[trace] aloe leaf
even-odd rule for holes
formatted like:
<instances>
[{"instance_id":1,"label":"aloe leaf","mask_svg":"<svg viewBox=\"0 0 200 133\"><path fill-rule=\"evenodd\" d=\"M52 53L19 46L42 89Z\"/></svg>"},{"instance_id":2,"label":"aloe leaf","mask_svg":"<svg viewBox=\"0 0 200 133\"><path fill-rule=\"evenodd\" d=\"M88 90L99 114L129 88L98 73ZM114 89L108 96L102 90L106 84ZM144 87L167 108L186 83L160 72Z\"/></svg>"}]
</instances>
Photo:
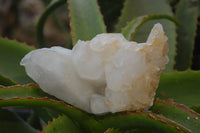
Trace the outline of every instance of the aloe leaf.
<instances>
[{"instance_id":1,"label":"aloe leaf","mask_svg":"<svg viewBox=\"0 0 200 133\"><path fill-rule=\"evenodd\" d=\"M194 46L194 42L196 33L197 25L198 12L198 8L196 7L189 7L190 1L191 0L181 0L178 4L176 13L176 17L182 24L182 26L178 27L177 30L178 35L177 40L178 44L177 45L177 52L175 69L180 70L185 70L191 67L192 63L192 59Z\"/></svg>"},{"instance_id":2,"label":"aloe leaf","mask_svg":"<svg viewBox=\"0 0 200 133\"><path fill-rule=\"evenodd\" d=\"M122 33L127 40L133 40L134 37L139 28L146 22L150 20L161 19L167 19L179 25L181 24L178 21L172 17L168 15L156 14L152 14L154 15L147 15L138 17L133 20L122 29Z\"/></svg>"},{"instance_id":3,"label":"aloe leaf","mask_svg":"<svg viewBox=\"0 0 200 133\"><path fill-rule=\"evenodd\" d=\"M194 105L190 107L191 109L200 114L200 105Z\"/></svg>"},{"instance_id":4,"label":"aloe leaf","mask_svg":"<svg viewBox=\"0 0 200 133\"><path fill-rule=\"evenodd\" d=\"M4 109L0 109L0 132L3 133L16 133L14 132L19 133L36 133L37 131L37 130L33 128L15 114L11 112Z\"/></svg>"},{"instance_id":5,"label":"aloe leaf","mask_svg":"<svg viewBox=\"0 0 200 133\"><path fill-rule=\"evenodd\" d=\"M39 47L41 48L43 47L47 47L47 46L44 40L44 35L43 30L46 20L50 14L54 11L59 7L65 4L66 2L66 0L52 0L48 6L45 10L40 17L36 26L36 33Z\"/></svg>"},{"instance_id":6,"label":"aloe leaf","mask_svg":"<svg viewBox=\"0 0 200 133\"><path fill-rule=\"evenodd\" d=\"M107 129L104 133L123 133L117 129L111 128Z\"/></svg>"},{"instance_id":7,"label":"aloe leaf","mask_svg":"<svg viewBox=\"0 0 200 133\"><path fill-rule=\"evenodd\" d=\"M27 123L33 127L34 128L40 130L42 129L42 125L41 124L40 119L36 112L33 111L27 120Z\"/></svg>"},{"instance_id":8,"label":"aloe leaf","mask_svg":"<svg viewBox=\"0 0 200 133\"><path fill-rule=\"evenodd\" d=\"M126 0L124 4L124 7L121 14L122 14L119 19L119 21L115 28L116 30L114 31L119 32L120 32L122 28L126 26L127 22L129 22L134 19L140 16L143 16L149 14L156 14L154 13L164 14L172 16L173 14L169 5L166 1L167 0L154 0L153 2L149 0ZM176 46L176 29L175 24L167 20L154 20L147 22L143 25L141 27L137 32L137 33L134 38L134 41L140 42L144 42L147 38L151 29L155 23L161 23L163 26L167 36L168 36L169 51L168 55L170 60L166 67L165 72L168 72L173 71L174 63L175 65Z\"/></svg>"},{"instance_id":9,"label":"aloe leaf","mask_svg":"<svg viewBox=\"0 0 200 133\"><path fill-rule=\"evenodd\" d=\"M73 44L75 45L78 40L89 40L91 39L98 34L107 32L103 21L103 18L99 10L99 8L96 0L68 0L69 8L70 12L71 24L70 24L72 32Z\"/></svg>"},{"instance_id":10,"label":"aloe leaf","mask_svg":"<svg viewBox=\"0 0 200 133\"><path fill-rule=\"evenodd\" d=\"M0 98L3 99L8 99L16 97L24 98L27 97L37 97L35 98L44 97L51 97L51 98L54 96L51 96L44 92L39 88L40 87L34 84L28 84L26 85L18 85L6 87L0 87Z\"/></svg>"},{"instance_id":11,"label":"aloe leaf","mask_svg":"<svg viewBox=\"0 0 200 133\"><path fill-rule=\"evenodd\" d=\"M185 72L181 72L165 73L161 74L160 78L160 82L158 88L156 92L156 97L158 97L161 99L168 99L170 98L174 100L175 102L187 105L189 106L194 105L199 105L200 103L200 97L199 99L200 93L200 88L199 90L200 82L200 71L183 71Z\"/></svg>"},{"instance_id":12,"label":"aloe leaf","mask_svg":"<svg viewBox=\"0 0 200 133\"><path fill-rule=\"evenodd\" d=\"M17 83L6 77L0 74L0 85L5 86L10 86L18 84L19 83Z\"/></svg>"},{"instance_id":13,"label":"aloe leaf","mask_svg":"<svg viewBox=\"0 0 200 133\"><path fill-rule=\"evenodd\" d=\"M41 119L42 119L47 125L48 121L52 121L53 119L53 115L50 113L49 112L46 108L35 108L33 109L34 111L40 118Z\"/></svg>"},{"instance_id":14,"label":"aloe leaf","mask_svg":"<svg viewBox=\"0 0 200 133\"><path fill-rule=\"evenodd\" d=\"M103 132L107 129L111 127L116 128L118 128L122 130L125 130L137 128L145 128L156 129L157 131L170 132L172 133L184 131L182 132L189 132L187 129L168 119L162 116L157 115L150 113L127 113L120 115L116 115L112 117L97 121L93 119L85 113L73 107L67 105L60 101L56 101L51 99L45 98L14 98L12 99L4 100L0 100L0 107L16 106L35 107L46 107L57 110L58 111L66 115L71 119L72 119L80 124L81 130L86 131L84 132L89 132L93 131L98 133Z\"/></svg>"},{"instance_id":15,"label":"aloe leaf","mask_svg":"<svg viewBox=\"0 0 200 133\"><path fill-rule=\"evenodd\" d=\"M48 121L52 121L54 116L53 116L48 112L46 108L42 107L40 108L32 108L32 113L28 120L29 124L33 125L38 127L39 125L36 124L40 123L41 125L41 121L39 120L44 120L42 121L46 123L44 124L48 124ZM38 123L35 122L36 120L37 122Z\"/></svg>"},{"instance_id":16,"label":"aloe leaf","mask_svg":"<svg viewBox=\"0 0 200 133\"><path fill-rule=\"evenodd\" d=\"M177 104L175 103L171 100L164 101L162 100L156 99L153 106L152 106L151 110L155 113L161 114L162 115L178 123L191 130L191 132L196 133L198 133L200 130L200 114L197 113L185 106L181 104Z\"/></svg>"},{"instance_id":17,"label":"aloe leaf","mask_svg":"<svg viewBox=\"0 0 200 133\"><path fill-rule=\"evenodd\" d=\"M155 133L157 132L153 129L149 129L141 128L137 128L139 129L134 129L127 132L128 133Z\"/></svg>"},{"instance_id":18,"label":"aloe leaf","mask_svg":"<svg viewBox=\"0 0 200 133\"><path fill-rule=\"evenodd\" d=\"M0 107L18 106L22 106L31 108L38 107L43 107L53 109L57 111L61 114L65 114L66 115L71 119L73 119L73 121L77 121L80 125L81 129L85 132L90 132L94 130L99 127L99 123L95 120L93 119L86 113L74 107L68 105L61 101L58 101L47 98L34 98L31 97L27 98L15 98L4 100L5 99L0 99Z\"/></svg>"},{"instance_id":19,"label":"aloe leaf","mask_svg":"<svg viewBox=\"0 0 200 133\"><path fill-rule=\"evenodd\" d=\"M5 76L10 78L12 80L21 84L32 83L34 82L29 78L25 72L24 67L20 66L19 64L21 60L26 54L32 50L34 50L34 48L24 44L20 43L16 41L11 40L2 38L0 38L0 64L1 62L0 69L0 73Z\"/></svg>"},{"instance_id":20,"label":"aloe leaf","mask_svg":"<svg viewBox=\"0 0 200 133\"><path fill-rule=\"evenodd\" d=\"M68 118L67 116L63 115L61 116L60 116L52 121L53 122L49 122L47 126L44 127L42 132L40 133L80 133L80 132L73 122L73 121Z\"/></svg>"},{"instance_id":21,"label":"aloe leaf","mask_svg":"<svg viewBox=\"0 0 200 133\"><path fill-rule=\"evenodd\" d=\"M25 85L18 85L6 87L0 87L0 99L7 99L19 97L19 98L32 97L40 98L41 97L47 97L51 98L56 99L56 98L42 91L38 85L32 84L29 84ZM47 123L48 121L52 120L52 116L51 115L46 109L47 108L40 107L42 108L33 108L34 113L38 115L38 117L42 119L43 121Z\"/></svg>"},{"instance_id":22,"label":"aloe leaf","mask_svg":"<svg viewBox=\"0 0 200 133\"><path fill-rule=\"evenodd\" d=\"M162 116L150 113L146 113L136 112L137 113L126 112L128 113L115 115L114 116L106 118L103 120L101 120L102 126L101 128L104 129L108 129L109 127L118 128L121 130L125 131L137 128L146 129L146 128L150 130L154 129L158 132L174 133L185 132L190 132L189 130L170 120Z\"/></svg>"},{"instance_id":23,"label":"aloe leaf","mask_svg":"<svg viewBox=\"0 0 200 133\"><path fill-rule=\"evenodd\" d=\"M38 98L43 97L47 97L51 98L56 99L56 98L42 91L39 86L38 86L34 84L28 84L26 85L18 85L6 87L0 87L0 98L3 99L8 99L18 97L22 98L29 97L34 97ZM50 114L46 109L47 108L40 107L42 108L33 108L34 113L45 122L47 123L48 121L52 120L52 116Z\"/></svg>"}]
</instances>

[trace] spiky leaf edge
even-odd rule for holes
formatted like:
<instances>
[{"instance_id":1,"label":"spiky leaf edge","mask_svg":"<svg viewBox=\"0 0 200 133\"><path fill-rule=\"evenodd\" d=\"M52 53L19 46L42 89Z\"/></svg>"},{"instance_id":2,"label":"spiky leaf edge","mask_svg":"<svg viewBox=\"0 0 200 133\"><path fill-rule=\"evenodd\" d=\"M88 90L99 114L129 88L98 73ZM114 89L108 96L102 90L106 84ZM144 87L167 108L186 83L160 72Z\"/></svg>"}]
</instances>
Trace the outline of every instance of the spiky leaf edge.
<instances>
[{"instance_id":1,"label":"spiky leaf edge","mask_svg":"<svg viewBox=\"0 0 200 133\"><path fill-rule=\"evenodd\" d=\"M181 25L180 22L179 22L174 18L168 15L160 14L153 14L151 15L147 15L138 17L134 19L125 26L122 30L123 31L121 31L124 36L127 40L133 40L134 37L140 27L146 22L150 20L161 19L166 19L171 21L180 26Z\"/></svg>"}]
</instances>

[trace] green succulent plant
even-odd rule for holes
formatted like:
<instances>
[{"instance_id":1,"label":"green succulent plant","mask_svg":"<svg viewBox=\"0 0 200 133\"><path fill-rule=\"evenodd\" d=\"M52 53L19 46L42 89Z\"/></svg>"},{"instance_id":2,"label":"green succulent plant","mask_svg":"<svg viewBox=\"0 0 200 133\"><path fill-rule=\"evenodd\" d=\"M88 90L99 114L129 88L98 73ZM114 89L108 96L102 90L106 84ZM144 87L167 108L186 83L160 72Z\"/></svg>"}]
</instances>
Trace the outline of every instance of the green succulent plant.
<instances>
[{"instance_id":1,"label":"green succulent plant","mask_svg":"<svg viewBox=\"0 0 200 133\"><path fill-rule=\"evenodd\" d=\"M188 0L175 1L155 0L153 2L148 0L125 0L121 14L116 25L109 29L113 32L121 32L127 40L132 40L141 41L146 39L149 32L155 22L161 22L168 37L169 51L168 55L170 60L165 70L161 75L159 84L153 106L148 111L138 112L121 112L113 114L111 113L98 116L87 113L60 100L42 91L39 86L34 83L26 74L23 67L19 65L20 60L29 52L37 48L6 38L0 38L0 128L0 132L5 133L15 132L26 133L34 133L38 132L51 133L67 133L65 132L74 133L82 132L89 133L119 133L123 132L138 133L144 133L148 132L157 133L177 133L181 132L188 133L200 133L200 71L191 70L193 52L194 48L194 39L196 34L197 24L198 10L197 6L191 6L191 2ZM73 46L79 40L89 40L98 34L107 32L105 24L96 0L52 0L40 18L37 25L37 31L38 47L47 47L44 40L43 30L45 22L50 13L64 4L68 5L70 16L70 21L72 40ZM26 109L31 110L30 115L27 119L22 119L16 111L18 109ZM170 4L177 4L174 14L172 11ZM109 18L109 13L104 12L105 16L105 21ZM68 43L69 49L71 42ZM98 2L103 5L101 1Z\"/></svg>"}]
</instances>

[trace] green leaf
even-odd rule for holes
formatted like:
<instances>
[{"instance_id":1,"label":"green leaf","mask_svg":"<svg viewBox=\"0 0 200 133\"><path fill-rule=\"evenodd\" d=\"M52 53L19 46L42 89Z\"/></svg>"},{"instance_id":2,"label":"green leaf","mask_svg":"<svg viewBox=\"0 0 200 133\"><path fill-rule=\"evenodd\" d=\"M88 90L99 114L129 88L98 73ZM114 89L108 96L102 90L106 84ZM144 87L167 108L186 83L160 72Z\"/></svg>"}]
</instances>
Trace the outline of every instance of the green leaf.
<instances>
[{"instance_id":1,"label":"green leaf","mask_svg":"<svg viewBox=\"0 0 200 133\"><path fill-rule=\"evenodd\" d=\"M119 22L116 26L116 32L120 32L122 28L126 26L127 22L128 22L140 16L143 16L149 14L156 14L154 13L164 14L172 16L173 14L171 10L171 8L167 2L166 4L166 0L154 0L153 2L149 0L126 0L124 4L124 7L122 11L122 14L119 19ZM134 38L134 41L140 42L144 42L146 41L150 31L154 24L159 22L160 23L163 25L164 29L165 32L168 37L169 51L168 55L170 60L166 67L165 72L168 72L173 71L174 63L175 65L176 46L176 29L174 23L171 22L167 20L153 20L149 22L148 22L141 26Z\"/></svg>"},{"instance_id":2,"label":"green leaf","mask_svg":"<svg viewBox=\"0 0 200 133\"><path fill-rule=\"evenodd\" d=\"M133 20L122 29L122 33L127 40L133 40L134 37L139 28L146 22L150 20L161 19L167 19L179 25L181 24L178 21L172 17L168 15L156 14L152 15L147 15L138 17Z\"/></svg>"},{"instance_id":3,"label":"green leaf","mask_svg":"<svg viewBox=\"0 0 200 133\"><path fill-rule=\"evenodd\" d=\"M104 133L123 133L117 129L111 128L107 129Z\"/></svg>"},{"instance_id":4,"label":"green leaf","mask_svg":"<svg viewBox=\"0 0 200 133\"><path fill-rule=\"evenodd\" d=\"M157 132L174 133L185 132L189 132L187 129L172 121L162 116L150 113L144 113L138 112L134 113L130 112L126 112L128 113L117 114L113 116L105 118L104 120L101 120L102 126L100 130L108 129L110 127L117 128L121 130L125 131L133 129L139 129L137 128L144 129L149 129L150 131L153 129L157 131Z\"/></svg>"},{"instance_id":5,"label":"green leaf","mask_svg":"<svg viewBox=\"0 0 200 133\"><path fill-rule=\"evenodd\" d=\"M39 86L38 86L34 84L28 84L26 85L18 85L6 87L0 87L0 99L7 99L19 97L20 98L33 97L38 98L43 97L47 97L51 98L56 99L56 98L42 91ZM47 109L43 107L39 108L32 108L35 114L36 115L45 122L47 123L48 121L52 120L52 117Z\"/></svg>"},{"instance_id":6,"label":"green leaf","mask_svg":"<svg viewBox=\"0 0 200 133\"><path fill-rule=\"evenodd\" d=\"M27 76L25 72L24 67L20 66L19 64L21 60L26 54L32 50L34 50L34 48L18 42L12 40L1 38L0 39L0 64L1 62L0 69L0 73L5 76L10 78L12 80L21 84L32 83L34 82Z\"/></svg>"},{"instance_id":7,"label":"green leaf","mask_svg":"<svg viewBox=\"0 0 200 133\"><path fill-rule=\"evenodd\" d=\"M152 111L152 112L160 114L178 123L191 130L192 133L199 133L200 129L200 114L197 113L185 106L181 104L172 103L174 102L172 100L164 101L157 99L156 99L154 104L151 109Z\"/></svg>"},{"instance_id":8,"label":"green leaf","mask_svg":"<svg viewBox=\"0 0 200 133\"><path fill-rule=\"evenodd\" d=\"M56 98L42 91L39 86L38 86L34 84L28 84L26 85L18 85L6 87L0 87L0 98L3 99L7 99L19 97L21 98L30 97L34 97L38 98L43 97L47 97L51 98L56 99ZM40 117L43 121L47 123L48 121L52 120L52 117L46 109L47 108L40 107L42 108L33 108L34 113Z\"/></svg>"},{"instance_id":9,"label":"green leaf","mask_svg":"<svg viewBox=\"0 0 200 133\"><path fill-rule=\"evenodd\" d=\"M54 115L51 114L48 109L44 108L40 107L42 108L33 108L33 110L35 114L36 115L41 119L42 119L47 125L48 121L52 121L54 116Z\"/></svg>"},{"instance_id":10,"label":"green leaf","mask_svg":"<svg viewBox=\"0 0 200 133\"><path fill-rule=\"evenodd\" d=\"M0 85L5 86L10 86L18 84L17 83L6 77L0 74Z\"/></svg>"},{"instance_id":11,"label":"green leaf","mask_svg":"<svg viewBox=\"0 0 200 133\"><path fill-rule=\"evenodd\" d=\"M69 8L70 12L71 24L70 23L72 32L73 44L75 45L78 40L89 40L91 39L98 34L107 32L103 21L103 18L99 10L99 8L96 0L68 0Z\"/></svg>"},{"instance_id":12,"label":"green leaf","mask_svg":"<svg viewBox=\"0 0 200 133\"><path fill-rule=\"evenodd\" d=\"M19 85L7 87L0 87L0 98L3 99L8 99L16 97L24 98L27 97L34 97L38 98L43 97L51 97L51 98L53 97L44 92L39 88L40 87L34 84L28 84L26 85Z\"/></svg>"},{"instance_id":13,"label":"green leaf","mask_svg":"<svg viewBox=\"0 0 200 133\"><path fill-rule=\"evenodd\" d=\"M11 112L4 109L0 109L0 132L3 133L16 133L14 132L19 133L35 133L38 131L36 130L29 125L15 114Z\"/></svg>"},{"instance_id":14,"label":"green leaf","mask_svg":"<svg viewBox=\"0 0 200 133\"><path fill-rule=\"evenodd\" d=\"M59 116L56 120L55 118L52 122L48 122L50 123L45 127L44 127L42 132L40 133L80 133L80 132L73 122L73 121L69 119L69 118L64 115L63 116Z\"/></svg>"},{"instance_id":15,"label":"green leaf","mask_svg":"<svg viewBox=\"0 0 200 133\"><path fill-rule=\"evenodd\" d=\"M200 114L200 105L194 105L190 107L191 109Z\"/></svg>"},{"instance_id":16,"label":"green leaf","mask_svg":"<svg viewBox=\"0 0 200 133\"><path fill-rule=\"evenodd\" d=\"M34 128L40 130L42 129L42 125L40 121L40 119L38 115L35 111L31 111L31 114L27 120L27 123L33 127Z\"/></svg>"},{"instance_id":17,"label":"green leaf","mask_svg":"<svg viewBox=\"0 0 200 133\"><path fill-rule=\"evenodd\" d=\"M149 129L141 128L139 128L137 129L130 130L129 132L126 133L155 133L157 132L153 129Z\"/></svg>"},{"instance_id":18,"label":"green leaf","mask_svg":"<svg viewBox=\"0 0 200 133\"><path fill-rule=\"evenodd\" d=\"M180 70L185 70L191 67L192 63L192 59L194 46L195 37L197 28L198 8L195 7L189 8L190 0L181 0L177 6L176 17L182 24L182 26L178 27L177 30L178 35L177 40L178 44L177 45L177 52L175 69Z\"/></svg>"},{"instance_id":19,"label":"green leaf","mask_svg":"<svg viewBox=\"0 0 200 133\"><path fill-rule=\"evenodd\" d=\"M40 17L36 26L36 33L39 47L41 48L43 47L47 47L47 46L44 39L44 35L43 31L45 23L49 15L59 7L60 7L66 3L66 0L52 0L51 2L45 10Z\"/></svg>"},{"instance_id":20,"label":"green leaf","mask_svg":"<svg viewBox=\"0 0 200 133\"><path fill-rule=\"evenodd\" d=\"M77 121L80 125L81 129L85 132L90 132L99 127L99 123L95 120L91 118L88 114L74 107L68 105L61 101L58 101L47 98L34 98L28 97L30 98L14 98L5 100L1 99L0 100L0 107L18 106L22 106L32 108L36 107L40 108L43 107L53 109L57 111L61 114L65 114L66 115L71 119L73 119L73 121Z\"/></svg>"},{"instance_id":21,"label":"green leaf","mask_svg":"<svg viewBox=\"0 0 200 133\"><path fill-rule=\"evenodd\" d=\"M199 99L200 93L200 71L183 71L185 72L181 72L165 73L161 74L160 81L158 88L156 92L156 97L158 97L161 99L168 99L170 98L174 100L175 102L183 104L190 106L191 105L199 105L200 103L200 97Z\"/></svg>"},{"instance_id":22,"label":"green leaf","mask_svg":"<svg viewBox=\"0 0 200 133\"><path fill-rule=\"evenodd\" d=\"M78 124L83 132L94 132L99 133L103 132L109 128L111 127L116 128L118 128L125 131L129 129L140 128L145 128L156 129L156 131L160 131L174 133L181 131L185 132L189 132L188 130L176 123L162 116L150 113L143 113L139 112L135 113L127 112L120 114L115 114L115 115L111 117L107 117L106 119L100 120L97 121L87 114L75 108L76 107L69 106L60 101L56 101L51 99L45 98L14 98L12 99L4 100L0 100L0 107L18 106L31 107L31 108L36 107L47 107L56 110L62 114L62 113L66 115Z\"/></svg>"}]
</instances>

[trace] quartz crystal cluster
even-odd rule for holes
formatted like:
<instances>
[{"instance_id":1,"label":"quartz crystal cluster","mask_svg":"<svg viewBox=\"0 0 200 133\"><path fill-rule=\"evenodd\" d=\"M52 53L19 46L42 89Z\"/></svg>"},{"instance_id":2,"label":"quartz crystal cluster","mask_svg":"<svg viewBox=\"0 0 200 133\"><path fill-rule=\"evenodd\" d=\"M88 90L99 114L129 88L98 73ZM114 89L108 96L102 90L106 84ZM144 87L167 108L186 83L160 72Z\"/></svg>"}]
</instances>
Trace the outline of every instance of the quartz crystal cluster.
<instances>
[{"instance_id":1,"label":"quartz crystal cluster","mask_svg":"<svg viewBox=\"0 0 200 133\"><path fill-rule=\"evenodd\" d=\"M61 99L68 103L88 112L96 114L100 114L110 112L130 111L143 110L152 105L155 94L155 91L159 82L159 77L161 70L165 68L165 64L168 62L168 58L167 54L168 50L167 37L166 37L161 24L156 24L153 28L146 42L144 43L138 43L131 41L127 41L122 34L116 33L104 33L98 35L89 41L81 41L79 40L72 50L59 47L46 48L35 50L29 53L22 59L21 63L25 68L27 73L44 91Z\"/></svg>"}]
</instances>

